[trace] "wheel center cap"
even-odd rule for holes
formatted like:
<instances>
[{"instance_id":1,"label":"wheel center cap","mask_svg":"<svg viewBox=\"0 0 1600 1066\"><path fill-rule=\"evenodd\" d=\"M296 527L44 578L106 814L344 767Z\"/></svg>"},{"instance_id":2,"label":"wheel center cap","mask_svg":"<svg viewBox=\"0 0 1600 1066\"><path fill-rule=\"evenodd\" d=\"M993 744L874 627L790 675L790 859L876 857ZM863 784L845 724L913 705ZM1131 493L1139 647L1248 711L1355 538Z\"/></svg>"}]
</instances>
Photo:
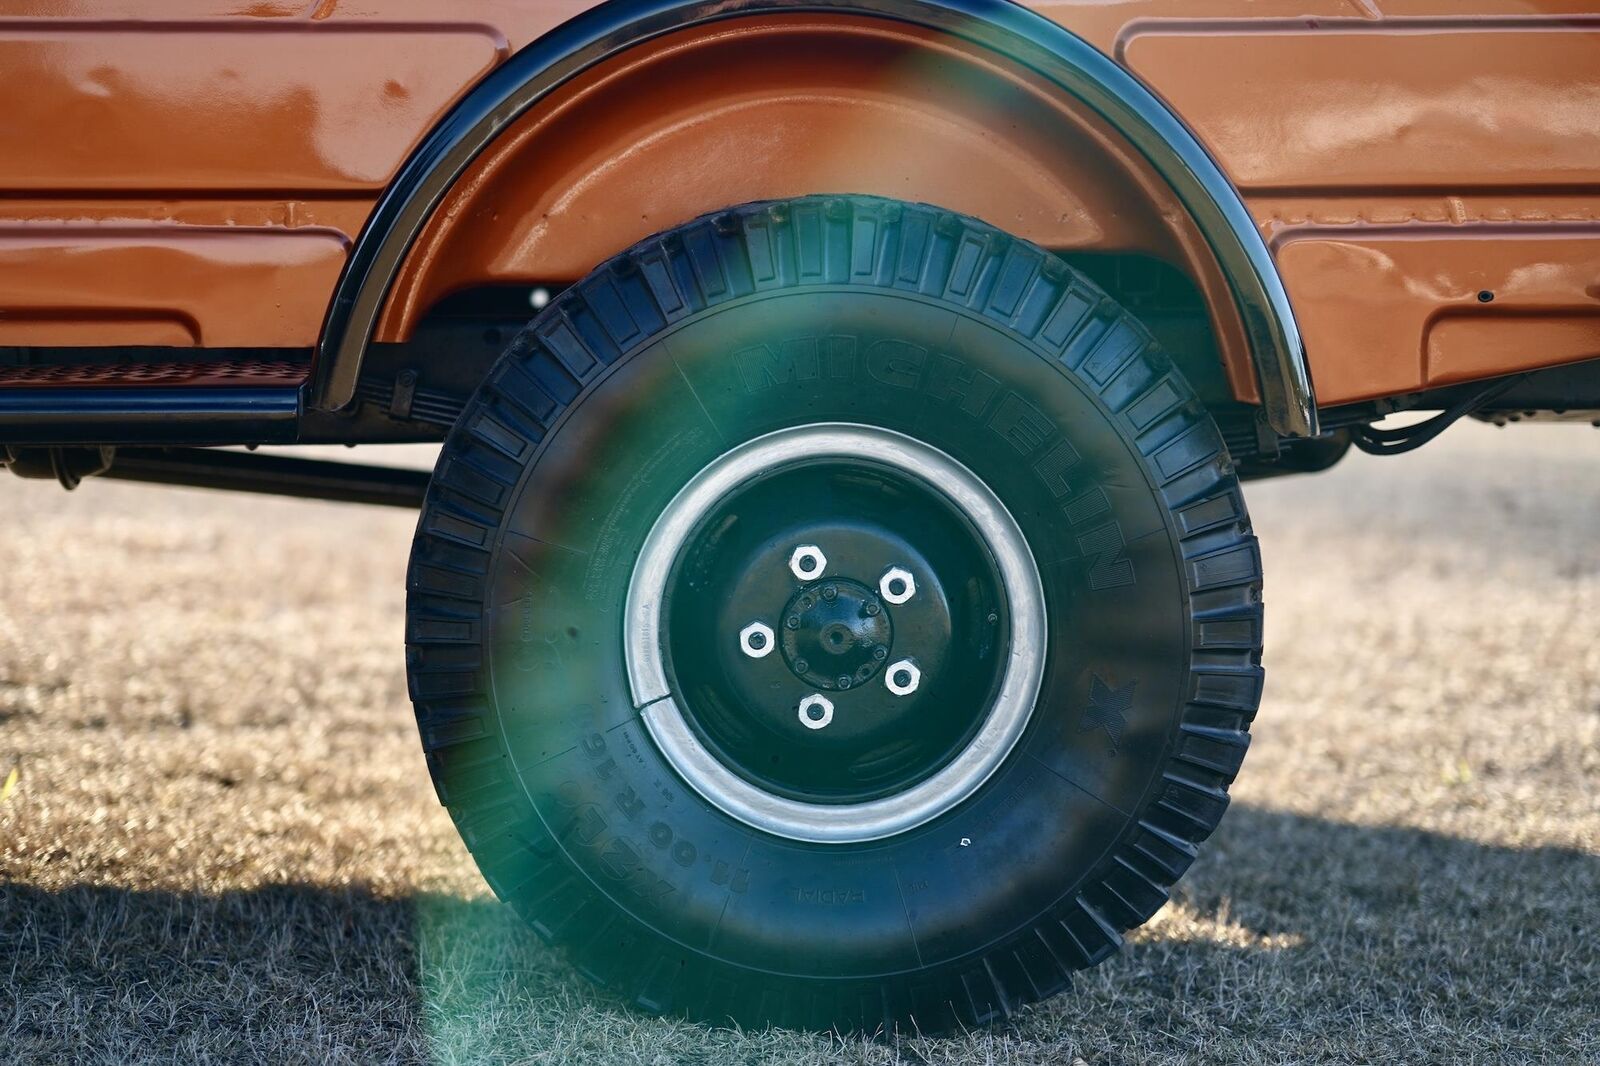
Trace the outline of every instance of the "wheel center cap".
<instances>
[{"instance_id":1,"label":"wheel center cap","mask_svg":"<svg viewBox=\"0 0 1600 1066\"><path fill-rule=\"evenodd\" d=\"M887 611L875 592L861 583L836 577L808 585L795 594L785 608L780 632L782 652L791 671L809 684L828 690L844 690L870 680L889 657L893 638L893 626Z\"/></svg>"}]
</instances>

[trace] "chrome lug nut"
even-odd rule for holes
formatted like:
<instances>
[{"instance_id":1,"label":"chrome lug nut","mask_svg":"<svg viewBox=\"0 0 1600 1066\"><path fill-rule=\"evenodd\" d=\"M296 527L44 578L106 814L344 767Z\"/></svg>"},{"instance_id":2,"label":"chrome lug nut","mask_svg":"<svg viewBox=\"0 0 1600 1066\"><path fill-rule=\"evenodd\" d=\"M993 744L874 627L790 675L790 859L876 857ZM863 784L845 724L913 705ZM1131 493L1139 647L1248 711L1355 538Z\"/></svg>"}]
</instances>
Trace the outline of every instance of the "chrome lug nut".
<instances>
[{"instance_id":1,"label":"chrome lug nut","mask_svg":"<svg viewBox=\"0 0 1600 1066\"><path fill-rule=\"evenodd\" d=\"M801 724L809 729L816 730L824 728L832 721L834 710L833 702L821 694L811 694L800 700L798 714Z\"/></svg>"},{"instance_id":2,"label":"chrome lug nut","mask_svg":"<svg viewBox=\"0 0 1600 1066\"><path fill-rule=\"evenodd\" d=\"M879 594L891 604L903 604L915 595L916 588L914 576L906 569L901 567L892 567L884 572L879 582Z\"/></svg>"},{"instance_id":3,"label":"chrome lug nut","mask_svg":"<svg viewBox=\"0 0 1600 1066\"><path fill-rule=\"evenodd\" d=\"M801 581L813 581L821 577L826 569L827 561L821 549L817 545L803 544L793 550L789 562L791 572Z\"/></svg>"},{"instance_id":4,"label":"chrome lug nut","mask_svg":"<svg viewBox=\"0 0 1600 1066\"><path fill-rule=\"evenodd\" d=\"M763 622L753 621L744 627L739 633L740 647L745 656L756 659L762 658L771 653L776 644L774 631Z\"/></svg>"},{"instance_id":5,"label":"chrome lug nut","mask_svg":"<svg viewBox=\"0 0 1600 1066\"><path fill-rule=\"evenodd\" d=\"M887 667L885 673L885 684L889 691L896 696L906 696L915 692L920 684L921 673L919 668L912 659L902 659Z\"/></svg>"}]
</instances>

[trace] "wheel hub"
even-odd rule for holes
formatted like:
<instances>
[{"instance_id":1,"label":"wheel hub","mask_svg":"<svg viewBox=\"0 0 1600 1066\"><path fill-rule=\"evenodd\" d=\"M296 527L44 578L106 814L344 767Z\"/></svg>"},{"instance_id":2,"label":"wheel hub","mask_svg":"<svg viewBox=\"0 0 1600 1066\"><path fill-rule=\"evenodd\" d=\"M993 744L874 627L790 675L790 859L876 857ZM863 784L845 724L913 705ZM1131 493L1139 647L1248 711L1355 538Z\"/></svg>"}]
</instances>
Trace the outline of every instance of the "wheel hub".
<instances>
[{"instance_id":1,"label":"wheel hub","mask_svg":"<svg viewBox=\"0 0 1600 1066\"><path fill-rule=\"evenodd\" d=\"M1001 764L1025 727L1043 675L1044 609L1037 568L1013 519L982 482L947 455L900 434L864 426L826 424L781 431L734 448L704 470L670 504L645 542L629 591L626 643L630 681L645 724L663 753L690 785L716 806L758 828L804 841L871 840L920 824L965 799Z\"/></svg>"},{"instance_id":2,"label":"wheel hub","mask_svg":"<svg viewBox=\"0 0 1600 1066\"><path fill-rule=\"evenodd\" d=\"M842 578L813 584L801 589L784 608L781 644L788 667L798 679L823 690L845 690L869 682L887 660L894 637L893 621L874 592L860 582Z\"/></svg>"}]
</instances>

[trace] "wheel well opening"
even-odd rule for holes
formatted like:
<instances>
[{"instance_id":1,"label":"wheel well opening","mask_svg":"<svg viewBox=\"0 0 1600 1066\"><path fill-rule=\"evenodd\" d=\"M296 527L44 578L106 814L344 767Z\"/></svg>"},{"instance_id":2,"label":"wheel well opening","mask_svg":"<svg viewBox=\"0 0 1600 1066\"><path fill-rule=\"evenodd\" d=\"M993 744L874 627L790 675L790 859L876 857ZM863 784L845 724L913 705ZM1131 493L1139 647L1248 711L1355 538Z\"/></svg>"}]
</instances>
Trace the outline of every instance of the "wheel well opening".
<instances>
[{"instance_id":1,"label":"wheel well opening","mask_svg":"<svg viewBox=\"0 0 1600 1066\"><path fill-rule=\"evenodd\" d=\"M1167 261L1149 255L1059 250L1055 253L1086 276L1147 326L1209 410L1236 404L1225 371L1210 308L1195 281L1181 269Z\"/></svg>"},{"instance_id":2,"label":"wheel well opening","mask_svg":"<svg viewBox=\"0 0 1600 1066\"><path fill-rule=\"evenodd\" d=\"M1147 326L1207 407L1215 411L1238 407L1228 382L1210 312L1200 288L1182 269L1160 258L1139 254L1056 249L1055 253L1121 304ZM564 279L543 281L474 285L452 293L433 303L421 317L412 341L398 347L413 350L411 361L445 359L452 363L453 377L465 384L488 368L524 325L570 283Z\"/></svg>"}]
</instances>

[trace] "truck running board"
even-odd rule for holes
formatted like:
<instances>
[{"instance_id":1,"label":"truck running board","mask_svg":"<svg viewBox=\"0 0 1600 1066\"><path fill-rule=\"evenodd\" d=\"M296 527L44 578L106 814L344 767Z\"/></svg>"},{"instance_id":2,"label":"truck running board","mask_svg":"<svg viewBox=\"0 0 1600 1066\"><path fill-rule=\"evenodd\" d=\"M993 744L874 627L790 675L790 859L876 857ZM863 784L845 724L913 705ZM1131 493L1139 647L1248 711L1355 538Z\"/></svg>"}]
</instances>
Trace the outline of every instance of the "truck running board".
<instances>
[{"instance_id":1,"label":"truck running board","mask_svg":"<svg viewBox=\"0 0 1600 1066\"><path fill-rule=\"evenodd\" d=\"M0 367L0 444L251 443L286 443L294 441L307 363L243 360L226 362L190 362Z\"/></svg>"}]
</instances>

